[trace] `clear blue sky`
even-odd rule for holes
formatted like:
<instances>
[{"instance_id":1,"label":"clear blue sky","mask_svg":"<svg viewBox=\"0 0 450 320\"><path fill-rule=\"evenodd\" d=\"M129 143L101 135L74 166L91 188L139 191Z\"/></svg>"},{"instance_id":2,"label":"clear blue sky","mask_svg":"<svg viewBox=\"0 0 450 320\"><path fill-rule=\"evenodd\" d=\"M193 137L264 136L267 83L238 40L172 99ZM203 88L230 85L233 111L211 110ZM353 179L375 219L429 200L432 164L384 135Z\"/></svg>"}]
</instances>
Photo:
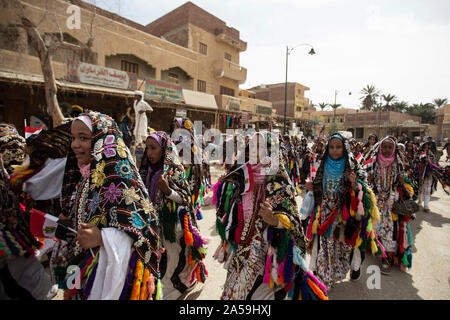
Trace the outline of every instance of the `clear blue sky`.
<instances>
[{"instance_id":1,"label":"clear blue sky","mask_svg":"<svg viewBox=\"0 0 450 320\"><path fill-rule=\"evenodd\" d=\"M315 47L316 55L308 55L309 48L305 46L296 48L289 57L288 81L302 83L311 89L306 95L315 103L324 102L333 104L335 90L339 90L336 101L346 107L359 107L362 87L371 83L386 94L394 94L400 99L410 103L431 102L436 98L450 98L450 0L270 0L194 0L192 2L240 31L241 39L248 43L247 51L241 53L240 64L248 69L247 81L240 87L245 89L261 84L285 82L285 57L286 45L293 46L302 43L309 43ZM174 0L89 0L89 2L145 25L187 2Z\"/></svg>"}]
</instances>

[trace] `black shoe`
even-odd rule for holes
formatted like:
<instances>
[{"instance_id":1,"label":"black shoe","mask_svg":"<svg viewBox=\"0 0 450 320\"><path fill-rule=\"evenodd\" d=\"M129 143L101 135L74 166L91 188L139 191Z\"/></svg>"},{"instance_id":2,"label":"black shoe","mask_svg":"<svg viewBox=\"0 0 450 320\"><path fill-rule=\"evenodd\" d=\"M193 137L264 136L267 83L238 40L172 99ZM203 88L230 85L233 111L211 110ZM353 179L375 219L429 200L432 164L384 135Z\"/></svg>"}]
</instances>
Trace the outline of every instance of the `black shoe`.
<instances>
[{"instance_id":1,"label":"black shoe","mask_svg":"<svg viewBox=\"0 0 450 320\"><path fill-rule=\"evenodd\" d=\"M354 281L358 281L360 279L361 275L360 269L359 269L356 271L352 270L350 276L351 280Z\"/></svg>"}]
</instances>

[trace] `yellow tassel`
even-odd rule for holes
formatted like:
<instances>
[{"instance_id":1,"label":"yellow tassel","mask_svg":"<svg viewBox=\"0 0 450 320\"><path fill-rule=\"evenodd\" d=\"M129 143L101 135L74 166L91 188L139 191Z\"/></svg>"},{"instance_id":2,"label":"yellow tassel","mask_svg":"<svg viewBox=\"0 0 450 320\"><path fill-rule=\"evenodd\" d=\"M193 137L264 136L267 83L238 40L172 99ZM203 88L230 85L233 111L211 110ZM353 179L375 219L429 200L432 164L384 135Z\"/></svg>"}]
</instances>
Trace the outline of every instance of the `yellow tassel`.
<instances>
[{"instance_id":1,"label":"yellow tassel","mask_svg":"<svg viewBox=\"0 0 450 320\"><path fill-rule=\"evenodd\" d=\"M317 230L319 225L319 223L317 219L313 222L312 229L312 234L317 234Z\"/></svg>"},{"instance_id":2,"label":"yellow tassel","mask_svg":"<svg viewBox=\"0 0 450 320\"><path fill-rule=\"evenodd\" d=\"M372 190L368 188L367 190L368 190L370 196L371 202L371 217L376 221L380 221L380 217L379 212L375 195Z\"/></svg>"},{"instance_id":3,"label":"yellow tassel","mask_svg":"<svg viewBox=\"0 0 450 320\"><path fill-rule=\"evenodd\" d=\"M290 230L294 229L294 226L286 215L282 214L275 214L275 218L276 217L282 222L285 229L289 229Z\"/></svg>"},{"instance_id":4,"label":"yellow tassel","mask_svg":"<svg viewBox=\"0 0 450 320\"><path fill-rule=\"evenodd\" d=\"M362 237L361 239L360 235L358 235L355 246L357 248L359 248L362 243Z\"/></svg>"},{"instance_id":5,"label":"yellow tassel","mask_svg":"<svg viewBox=\"0 0 450 320\"><path fill-rule=\"evenodd\" d=\"M372 254L375 254L378 250L378 249L374 240L371 241L371 246Z\"/></svg>"},{"instance_id":6,"label":"yellow tassel","mask_svg":"<svg viewBox=\"0 0 450 320\"><path fill-rule=\"evenodd\" d=\"M398 219L398 215L397 214L392 212L391 214L392 216L393 221L397 221Z\"/></svg>"}]
</instances>

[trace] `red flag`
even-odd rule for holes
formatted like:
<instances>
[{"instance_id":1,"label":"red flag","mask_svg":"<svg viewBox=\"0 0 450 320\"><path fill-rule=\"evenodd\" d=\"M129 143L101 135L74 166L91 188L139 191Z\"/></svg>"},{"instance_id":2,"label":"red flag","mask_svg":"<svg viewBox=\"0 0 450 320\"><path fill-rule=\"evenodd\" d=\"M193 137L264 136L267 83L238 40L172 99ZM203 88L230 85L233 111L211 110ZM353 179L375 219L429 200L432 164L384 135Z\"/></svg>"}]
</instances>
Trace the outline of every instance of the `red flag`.
<instances>
[{"instance_id":1,"label":"red flag","mask_svg":"<svg viewBox=\"0 0 450 320\"><path fill-rule=\"evenodd\" d=\"M26 139L32 135L35 134L39 134L45 127L45 125L43 125L39 128L26 126L25 129L25 137Z\"/></svg>"},{"instance_id":2,"label":"red flag","mask_svg":"<svg viewBox=\"0 0 450 320\"><path fill-rule=\"evenodd\" d=\"M43 238L48 238L66 240L67 238L67 233L70 231L76 233L76 231L63 224L58 218L54 216L35 209L29 210L30 216L30 230L32 235L36 237ZM26 207L22 204L20 204L20 208L26 213Z\"/></svg>"},{"instance_id":3,"label":"red flag","mask_svg":"<svg viewBox=\"0 0 450 320\"><path fill-rule=\"evenodd\" d=\"M246 163L243 167L244 176L244 180L245 184L244 193L248 192L253 189L254 181L254 177L252 168L250 163Z\"/></svg>"}]
</instances>

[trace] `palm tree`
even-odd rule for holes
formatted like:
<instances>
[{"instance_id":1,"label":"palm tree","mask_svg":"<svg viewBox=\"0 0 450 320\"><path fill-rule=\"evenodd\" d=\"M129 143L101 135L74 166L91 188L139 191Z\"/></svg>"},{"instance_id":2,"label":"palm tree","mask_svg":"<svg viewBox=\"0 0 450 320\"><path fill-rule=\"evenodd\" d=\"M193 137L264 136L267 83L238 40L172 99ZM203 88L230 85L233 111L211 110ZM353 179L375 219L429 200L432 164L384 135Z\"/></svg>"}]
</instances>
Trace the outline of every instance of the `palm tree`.
<instances>
[{"instance_id":1,"label":"palm tree","mask_svg":"<svg viewBox=\"0 0 450 320\"><path fill-rule=\"evenodd\" d=\"M404 112L408 109L409 105L408 102L402 101L398 102L394 102L391 106L391 111L400 112Z\"/></svg>"},{"instance_id":2,"label":"palm tree","mask_svg":"<svg viewBox=\"0 0 450 320\"><path fill-rule=\"evenodd\" d=\"M383 111L389 111L391 102L395 102L397 99L398 98L394 95L390 95L392 94L384 95L384 94L380 97L386 102L384 106L383 104Z\"/></svg>"},{"instance_id":3,"label":"palm tree","mask_svg":"<svg viewBox=\"0 0 450 320\"><path fill-rule=\"evenodd\" d=\"M324 109L325 108L329 105L326 103L319 103L319 106L321 109L322 112Z\"/></svg>"},{"instance_id":4,"label":"palm tree","mask_svg":"<svg viewBox=\"0 0 450 320\"><path fill-rule=\"evenodd\" d=\"M332 107L334 111L334 115L333 122L335 122L336 113L336 109L340 107L342 105L340 104L330 104L328 105Z\"/></svg>"},{"instance_id":5,"label":"palm tree","mask_svg":"<svg viewBox=\"0 0 450 320\"><path fill-rule=\"evenodd\" d=\"M364 95L360 98L362 101L362 105L361 109L364 110L372 110L374 106L376 103L376 99L380 96L380 92L375 86L371 85L368 85L362 89L360 93Z\"/></svg>"},{"instance_id":6,"label":"palm tree","mask_svg":"<svg viewBox=\"0 0 450 320\"><path fill-rule=\"evenodd\" d=\"M433 102L437 107L438 108L439 108L447 104L448 103L448 99L446 98L442 99L438 98L439 99L434 99Z\"/></svg>"}]
</instances>

